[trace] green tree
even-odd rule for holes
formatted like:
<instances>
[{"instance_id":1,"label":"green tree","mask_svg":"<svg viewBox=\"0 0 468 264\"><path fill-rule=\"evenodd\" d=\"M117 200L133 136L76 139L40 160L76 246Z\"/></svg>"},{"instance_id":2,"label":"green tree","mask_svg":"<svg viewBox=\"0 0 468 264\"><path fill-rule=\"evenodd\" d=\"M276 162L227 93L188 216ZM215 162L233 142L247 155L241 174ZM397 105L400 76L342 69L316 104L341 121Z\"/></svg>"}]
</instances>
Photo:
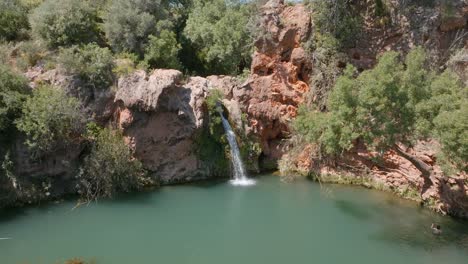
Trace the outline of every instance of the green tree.
<instances>
[{"instance_id":1,"label":"green tree","mask_svg":"<svg viewBox=\"0 0 468 264\"><path fill-rule=\"evenodd\" d=\"M455 166L463 171L468 172L468 99L464 98L459 109L448 111L443 111L434 119L435 129L435 134L441 143L443 152Z\"/></svg>"},{"instance_id":2,"label":"green tree","mask_svg":"<svg viewBox=\"0 0 468 264\"><path fill-rule=\"evenodd\" d=\"M95 200L100 197L109 197L118 192L128 192L140 187L140 180L145 174L141 163L132 156L132 151L125 143L122 134L118 131L116 131L106 128L96 131L95 126L92 125L91 139L93 142L91 153L85 158L80 176L80 192L83 197L88 200Z\"/></svg>"},{"instance_id":3,"label":"green tree","mask_svg":"<svg viewBox=\"0 0 468 264\"><path fill-rule=\"evenodd\" d=\"M76 98L68 96L63 89L49 86L41 86L33 90L33 96L27 99L22 110L23 115L16 121L17 128L28 136L26 143L35 155L44 154L54 149L57 145L68 143L79 135L82 129L83 119L82 111L80 103Z\"/></svg>"},{"instance_id":4,"label":"green tree","mask_svg":"<svg viewBox=\"0 0 468 264\"><path fill-rule=\"evenodd\" d=\"M199 48L198 56L204 61L208 68L212 69L212 73L240 73L244 67L248 67L250 60L251 48L249 34L246 27L249 20L249 5L238 1L212 0L205 1L199 0L195 0L193 8L189 15L184 31L184 35L195 45Z\"/></svg>"},{"instance_id":5,"label":"green tree","mask_svg":"<svg viewBox=\"0 0 468 264\"><path fill-rule=\"evenodd\" d=\"M107 39L114 50L118 52L131 52L142 55L150 34L157 36L162 29L167 29L171 24L163 20L167 18L167 11L165 2L152 0L112 0L108 9L104 16L104 29Z\"/></svg>"},{"instance_id":6,"label":"green tree","mask_svg":"<svg viewBox=\"0 0 468 264\"><path fill-rule=\"evenodd\" d=\"M422 161L400 149L399 143L411 144L412 140L423 138L428 133L421 133L424 125L426 131L434 128L448 157L458 164L466 163L466 157L464 153L466 141L464 131L466 124L461 116L467 112L461 106L464 99L468 93L462 89L457 80L452 73L446 72L433 78L434 74L425 68L425 52L418 48L413 50L408 54L405 65L401 63L396 52L387 52L380 57L378 63L373 69L362 72L357 78L353 77L355 69L349 65L343 76L339 78L328 100L329 113L312 113L300 110L299 116L295 122L295 127L300 134L306 135L306 139L319 145L326 155L337 155L344 151L352 150L358 139L369 148L382 153L390 149L395 151L410 162L421 171L426 183L431 183L432 169ZM454 124L456 119L460 120L461 124ZM459 149L455 150L455 143Z\"/></svg>"},{"instance_id":7,"label":"green tree","mask_svg":"<svg viewBox=\"0 0 468 264\"><path fill-rule=\"evenodd\" d=\"M415 109L417 118L416 123L416 130L419 136L430 137L433 133L434 125L433 121L440 113L445 111L450 112L460 108L461 98L466 97L466 91L463 95L463 89L460 88L460 81L457 75L450 70L446 70L441 74L433 77L433 78L428 86L429 94L428 98L422 100L416 104Z\"/></svg>"},{"instance_id":8,"label":"green tree","mask_svg":"<svg viewBox=\"0 0 468 264\"><path fill-rule=\"evenodd\" d=\"M408 98L407 94L401 88L401 74L403 67L399 61L397 52L387 52L380 58L378 63L374 69L364 72L356 79L360 87L358 97L359 103L356 111L361 136L369 146L379 150L384 151L398 142L406 141L414 121L414 115L407 106Z\"/></svg>"},{"instance_id":9,"label":"green tree","mask_svg":"<svg viewBox=\"0 0 468 264\"><path fill-rule=\"evenodd\" d=\"M0 3L0 40L4 40L11 41L16 39L29 28L29 26L27 14L27 10L16 0L2 0Z\"/></svg>"},{"instance_id":10,"label":"green tree","mask_svg":"<svg viewBox=\"0 0 468 264\"><path fill-rule=\"evenodd\" d=\"M169 68L178 69L181 67L180 63L178 59L178 53L182 47L177 42L175 33L168 30L162 30L158 36L150 35L148 44L145 50L144 60L146 64L153 68Z\"/></svg>"},{"instance_id":11,"label":"green tree","mask_svg":"<svg viewBox=\"0 0 468 264\"><path fill-rule=\"evenodd\" d=\"M112 53L108 48L101 48L93 43L80 47L75 46L70 48L61 49L59 54L58 61L64 68L68 74L72 74L77 75L84 81L86 85L95 88L106 89L112 85L114 78L113 71L114 65Z\"/></svg>"},{"instance_id":12,"label":"green tree","mask_svg":"<svg viewBox=\"0 0 468 264\"><path fill-rule=\"evenodd\" d=\"M24 102L27 98L29 93L29 90L26 79L20 75L15 73L8 67L4 65L0 64L0 139L7 139L7 134L11 134L14 127L13 124L14 120L21 116L21 110L23 106Z\"/></svg>"},{"instance_id":13,"label":"green tree","mask_svg":"<svg viewBox=\"0 0 468 264\"><path fill-rule=\"evenodd\" d=\"M71 45L85 43L90 43L99 39L98 15L95 8L90 5L89 1L77 0L63 0L59 1L53 0L46 0L34 10L30 16L30 22L33 34L44 40L49 46L54 47Z\"/></svg>"}]
</instances>

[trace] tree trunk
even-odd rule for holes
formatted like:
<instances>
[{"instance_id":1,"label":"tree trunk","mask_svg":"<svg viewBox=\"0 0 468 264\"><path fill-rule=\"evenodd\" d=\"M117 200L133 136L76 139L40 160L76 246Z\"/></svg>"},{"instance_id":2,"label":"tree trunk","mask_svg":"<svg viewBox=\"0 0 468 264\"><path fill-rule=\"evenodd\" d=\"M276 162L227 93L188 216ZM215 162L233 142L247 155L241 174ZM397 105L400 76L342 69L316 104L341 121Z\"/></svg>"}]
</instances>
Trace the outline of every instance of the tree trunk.
<instances>
[{"instance_id":1,"label":"tree trunk","mask_svg":"<svg viewBox=\"0 0 468 264\"><path fill-rule=\"evenodd\" d=\"M428 165L418 158L402 150L401 150L399 146L395 144L392 149L398 153L401 156L409 161L421 172L424 179L424 183L423 187L421 191L421 195L425 193L427 189L431 187L433 183L431 176L433 176L433 169Z\"/></svg>"}]
</instances>

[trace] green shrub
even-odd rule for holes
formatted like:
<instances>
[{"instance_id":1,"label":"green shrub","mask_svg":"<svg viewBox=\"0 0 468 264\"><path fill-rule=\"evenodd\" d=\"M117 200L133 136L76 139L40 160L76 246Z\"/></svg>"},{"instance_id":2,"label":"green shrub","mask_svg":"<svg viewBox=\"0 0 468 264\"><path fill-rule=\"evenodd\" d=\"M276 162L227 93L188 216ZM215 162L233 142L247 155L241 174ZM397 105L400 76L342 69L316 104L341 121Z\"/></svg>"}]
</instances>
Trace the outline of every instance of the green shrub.
<instances>
[{"instance_id":1,"label":"green shrub","mask_svg":"<svg viewBox=\"0 0 468 264\"><path fill-rule=\"evenodd\" d=\"M468 98L464 97L462 100L460 108L450 111L443 111L434 119L435 129L435 134L441 143L443 154L458 168L463 171L468 172Z\"/></svg>"},{"instance_id":2,"label":"green shrub","mask_svg":"<svg viewBox=\"0 0 468 264\"><path fill-rule=\"evenodd\" d=\"M98 40L99 33L97 19L98 19L96 10L90 6L89 1L75 0L63 0L59 1L53 0L46 0L34 10L30 16L30 22L33 34L44 40L50 47L54 47L78 44L85 43L89 43Z\"/></svg>"},{"instance_id":3,"label":"green shrub","mask_svg":"<svg viewBox=\"0 0 468 264\"><path fill-rule=\"evenodd\" d=\"M68 74L78 75L85 83L88 86L96 88L106 89L112 85L114 79L113 72L114 64L111 51L107 48L101 48L94 43L79 47L75 46L70 48L61 49L59 54L58 61L64 68Z\"/></svg>"},{"instance_id":4,"label":"green shrub","mask_svg":"<svg viewBox=\"0 0 468 264\"><path fill-rule=\"evenodd\" d=\"M129 53L125 52L116 55L115 65L113 71L114 73L117 77L126 76L134 72L137 68L138 56L132 53Z\"/></svg>"},{"instance_id":5,"label":"green shrub","mask_svg":"<svg viewBox=\"0 0 468 264\"><path fill-rule=\"evenodd\" d=\"M14 133L14 128L13 123L15 119L21 116L21 111L24 101L28 98L29 90L26 79L20 75L15 73L7 66L0 64L0 136L1 140L6 139L6 135L9 134Z\"/></svg>"},{"instance_id":6,"label":"green shrub","mask_svg":"<svg viewBox=\"0 0 468 264\"><path fill-rule=\"evenodd\" d=\"M46 48L41 41L34 40L27 41L21 42L17 45L16 60L16 66L22 70L26 70L29 67L35 66L38 62L45 58L49 54Z\"/></svg>"},{"instance_id":7,"label":"green shrub","mask_svg":"<svg viewBox=\"0 0 468 264\"><path fill-rule=\"evenodd\" d=\"M10 63L11 61L14 48L14 44L10 42L0 42L0 64L5 65L11 64Z\"/></svg>"},{"instance_id":8,"label":"green shrub","mask_svg":"<svg viewBox=\"0 0 468 264\"><path fill-rule=\"evenodd\" d=\"M416 124L416 130L418 135L426 137L433 136L434 128L433 121L438 114L445 111L452 111L460 107L460 100L463 96L462 91L459 84L459 80L456 74L449 70L445 70L442 74L433 77L428 85L429 95L427 99L422 100L415 105L415 113L417 117Z\"/></svg>"},{"instance_id":9,"label":"green shrub","mask_svg":"<svg viewBox=\"0 0 468 264\"><path fill-rule=\"evenodd\" d=\"M178 59L178 53L181 48L180 44L178 44L175 33L168 30L162 30L158 36L150 35L147 47L145 49L144 62L152 68L165 68L180 69L181 67L180 63Z\"/></svg>"},{"instance_id":10,"label":"green shrub","mask_svg":"<svg viewBox=\"0 0 468 264\"><path fill-rule=\"evenodd\" d=\"M95 200L100 197L110 197L118 192L127 192L140 188L140 180L144 175L144 171L142 165L139 161L132 157L132 152L129 147L125 144L121 132L105 128L98 132L94 129L88 133L96 135L93 140L93 144L91 152L85 159L83 164L82 171L79 176L80 182L80 192L83 197L88 200Z\"/></svg>"},{"instance_id":11,"label":"green shrub","mask_svg":"<svg viewBox=\"0 0 468 264\"><path fill-rule=\"evenodd\" d=\"M248 67L250 61L251 49L249 34L246 26L249 20L249 6L239 1L209 0L210 1L195 0L193 9L190 13L184 30L184 34L199 50L198 55L201 59L213 73L227 74L228 73L241 73L244 67Z\"/></svg>"},{"instance_id":12,"label":"green shrub","mask_svg":"<svg viewBox=\"0 0 468 264\"><path fill-rule=\"evenodd\" d=\"M25 31L29 29L29 26L27 14L27 10L16 0L2 0L0 3L0 40L5 40L10 41L15 40L25 33Z\"/></svg>"},{"instance_id":13,"label":"green shrub","mask_svg":"<svg viewBox=\"0 0 468 264\"><path fill-rule=\"evenodd\" d=\"M143 0L113 0L104 16L104 30L109 43L113 49L118 52L131 52L142 55L147 42L150 35L158 35L158 32L168 27L167 21L163 21L167 16L167 12L161 1Z\"/></svg>"},{"instance_id":14,"label":"green shrub","mask_svg":"<svg viewBox=\"0 0 468 264\"><path fill-rule=\"evenodd\" d=\"M83 116L80 102L76 98L68 96L63 89L49 86L41 86L33 90L33 96L27 99L22 109L23 115L16 122L17 128L27 135L27 139L26 144L32 151L36 155L44 154L52 150L59 144L65 144L70 142L77 137L82 129L83 120Z\"/></svg>"}]
</instances>

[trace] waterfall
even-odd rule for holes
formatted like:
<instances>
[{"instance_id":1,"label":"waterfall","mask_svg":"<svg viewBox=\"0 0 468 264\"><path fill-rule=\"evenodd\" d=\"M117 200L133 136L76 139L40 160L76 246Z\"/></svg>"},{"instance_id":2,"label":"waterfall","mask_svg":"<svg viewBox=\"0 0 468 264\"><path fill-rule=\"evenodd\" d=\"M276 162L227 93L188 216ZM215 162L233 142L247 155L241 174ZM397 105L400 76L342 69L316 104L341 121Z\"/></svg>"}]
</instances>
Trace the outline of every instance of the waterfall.
<instances>
[{"instance_id":1,"label":"waterfall","mask_svg":"<svg viewBox=\"0 0 468 264\"><path fill-rule=\"evenodd\" d=\"M223 115L221 108L222 107L218 107L218 111L221 117L223 126L230 146L231 160L233 166L234 172L234 179L230 181L232 185L237 185L246 186L255 184L254 180L247 177L246 171L243 163L241 157L238 145L237 146L236 136L227 119Z\"/></svg>"}]
</instances>

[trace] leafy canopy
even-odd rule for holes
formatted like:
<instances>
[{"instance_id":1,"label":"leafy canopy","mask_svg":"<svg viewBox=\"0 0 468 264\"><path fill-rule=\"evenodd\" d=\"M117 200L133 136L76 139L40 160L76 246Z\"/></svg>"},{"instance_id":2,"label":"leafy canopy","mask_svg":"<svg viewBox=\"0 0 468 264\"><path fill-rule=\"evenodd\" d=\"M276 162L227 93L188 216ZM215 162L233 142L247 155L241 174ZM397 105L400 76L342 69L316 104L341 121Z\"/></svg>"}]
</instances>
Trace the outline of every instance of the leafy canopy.
<instances>
[{"instance_id":1,"label":"leafy canopy","mask_svg":"<svg viewBox=\"0 0 468 264\"><path fill-rule=\"evenodd\" d=\"M13 123L15 119L21 116L21 111L24 101L28 98L29 90L26 79L20 75L13 72L10 68L5 65L0 64L0 134L3 138L3 135L11 131Z\"/></svg>"},{"instance_id":2,"label":"leafy canopy","mask_svg":"<svg viewBox=\"0 0 468 264\"><path fill-rule=\"evenodd\" d=\"M163 29L167 29L170 25L166 19L168 14L165 3L160 0L112 0L107 10L104 15L104 23L103 27L109 43L113 49L118 52L131 52L142 55L150 35L157 35Z\"/></svg>"},{"instance_id":3,"label":"leafy canopy","mask_svg":"<svg viewBox=\"0 0 468 264\"><path fill-rule=\"evenodd\" d=\"M75 0L46 0L33 11L29 18L33 34L44 40L50 47L66 46L70 45L93 42L98 40L99 36L98 18L96 9L91 6L89 1Z\"/></svg>"},{"instance_id":4,"label":"leafy canopy","mask_svg":"<svg viewBox=\"0 0 468 264\"><path fill-rule=\"evenodd\" d=\"M23 32L29 28L27 13L26 8L21 5L17 0L2 0L0 3L0 40L4 40L9 41L16 40Z\"/></svg>"},{"instance_id":5,"label":"leafy canopy","mask_svg":"<svg viewBox=\"0 0 468 264\"><path fill-rule=\"evenodd\" d=\"M68 73L77 75L84 81L86 85L96 88L106 89L112 85L114 77L113 72L114 65L112 53L108 48L101 48L97 45L93 43L80 47L75 46L70 48L61 49L58 60Z\"/></svg>"},{"instance_id":6,"label":"leafy canopy","mask_svg":"<svg viewBox=\"0 0 468 264\"><path fill-rule=\"evenodd\" d=\"M206 1L200 0L194 0L194 5L186 23L184 34L187 38L199 48L198 56L212 69L216 69L218 73L232 73L241 72L243 68L249 65L251 51L249 34L246 27L249 20L249 6L239 1L211 0Z\"/></svg>"},{"instance_id":7,"label":"leafy canopy","mask_svg":"<svg viewBox=\"0 0 468 264\"><path fill-rule=\"evenodd\" d=\"M181 48L180 44L177 41L175 33L165 29L160 32L159 36L150 35L148 44L145 50L144 60L147 65L153 68L161 68L180 69L181 65L178 59L178 53Z\"/></svg>"},{"instance_id":8,"label":"leafy canopy","mask_svg":"<svg viewBox=\"0 0 468 264\"><path fill-rule=\"evenodd\" d=\"M27 99L22 109L22 116L16 122L17 128L28 136L26 143L31 150L37 154L47 153L60 143L67 143L71 141L73 137L79 134L82 128L83 119L80 102L76 98L68 96L63 89L50 86L41 86L33 90L33 96Z\"/></svg>"}]
</instances>

